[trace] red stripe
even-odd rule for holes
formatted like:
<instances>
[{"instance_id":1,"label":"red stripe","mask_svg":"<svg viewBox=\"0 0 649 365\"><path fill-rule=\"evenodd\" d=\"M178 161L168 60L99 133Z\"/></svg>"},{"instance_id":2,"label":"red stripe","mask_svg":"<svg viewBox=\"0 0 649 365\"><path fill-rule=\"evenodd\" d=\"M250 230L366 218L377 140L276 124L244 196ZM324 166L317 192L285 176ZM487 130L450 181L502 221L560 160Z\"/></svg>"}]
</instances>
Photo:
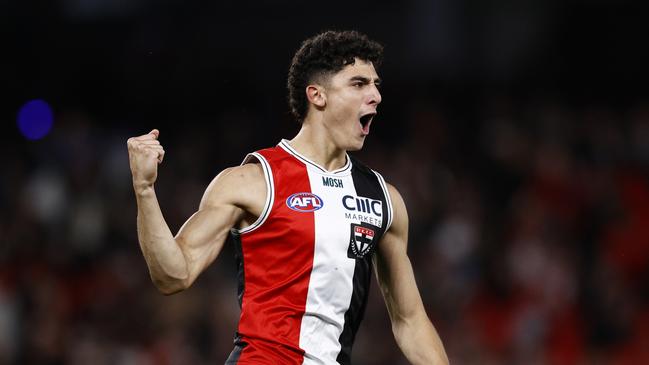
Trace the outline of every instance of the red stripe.
<instances>
[{"instance_id":1,"label":"red stripe","mask_svg":"<svg viewBox=\"0 0 649 365\"><path fill-rule=\"evenodd\" d=\"M281 149L277 148L260 152L267 158L272 170L275 189L275 201L270 215L264 224L256 230L241 236L243 258L245 287L242 302L241 316L238 330L244 342L249 344L243 349L238 364L302 364L304 351L299 347L301 322L305 309L309 282L313 263L315 234L314 229L314 216L312 212L301 212L290 209L286 204L286 199L294 193L311 192L307 170L304 165Z\"/></svg>"}]
</instances>

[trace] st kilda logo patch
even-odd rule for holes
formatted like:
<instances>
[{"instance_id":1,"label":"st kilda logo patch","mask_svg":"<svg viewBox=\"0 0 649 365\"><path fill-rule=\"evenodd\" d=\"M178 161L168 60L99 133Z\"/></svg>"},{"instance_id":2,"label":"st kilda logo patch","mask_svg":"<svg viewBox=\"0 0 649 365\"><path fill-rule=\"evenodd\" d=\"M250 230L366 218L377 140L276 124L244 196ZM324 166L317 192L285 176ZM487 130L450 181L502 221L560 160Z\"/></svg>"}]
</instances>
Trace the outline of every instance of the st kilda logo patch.
<instances>
[{"instance_id":1,"label":"st kilda logo patch","mask_svg":"<svg viewBox=\"0 0 649 365\"><path fill-rule=\"evenodd\" d=\"M352 223L351 225L350 242L347 254L349 258L363 258L372 252L376 244L375 238L376 234L375 227L366 223L356 224Z\"/></svg>"}]
</instances>

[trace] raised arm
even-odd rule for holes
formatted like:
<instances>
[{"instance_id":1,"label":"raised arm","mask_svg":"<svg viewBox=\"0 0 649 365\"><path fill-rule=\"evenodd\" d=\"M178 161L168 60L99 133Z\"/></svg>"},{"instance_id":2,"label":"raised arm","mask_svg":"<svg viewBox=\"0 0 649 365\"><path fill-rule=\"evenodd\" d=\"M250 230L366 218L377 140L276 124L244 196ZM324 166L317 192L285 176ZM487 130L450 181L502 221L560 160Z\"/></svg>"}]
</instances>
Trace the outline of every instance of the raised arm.
<instances>
[{"instance_id":1,"label":"raised arm","mask_svg":"<svg viewBox=\"0 0 649 365\"><path fill-rule=\"evenodd\" d=\"M411 264L407 254L408 226L408 218L406 208L402 198L396 189L388 184L388 189L393 203L394 217L392 225L381 241L377 253L374 257L377 277L390 317L393 333L398 345L410 363L420 365L437 365L448 364L448 359L440 338L425 311L415 280Z\"/></svg>"},{"instance_id":2,"label":"raised arm","mask_svg":"<svg viewBox=\"0 0 649 365\"><path fill-rule=\"evenodd\" d=\"M157 177L157 165L161 163L164 152L158 140L159 131L154 130L148 134L128 139L129 159L138 209L137 224L139 243L153 282L160 292L167 294L172 294L187 288L195 281L198 275L219 255L231 227L253 219L256 214L260 214L266 193L263 172L257 163L226 169L209 184L201 200L199 208L184 224L174 238L164 218L153 187Z\"/></svg>"}]
</instances>

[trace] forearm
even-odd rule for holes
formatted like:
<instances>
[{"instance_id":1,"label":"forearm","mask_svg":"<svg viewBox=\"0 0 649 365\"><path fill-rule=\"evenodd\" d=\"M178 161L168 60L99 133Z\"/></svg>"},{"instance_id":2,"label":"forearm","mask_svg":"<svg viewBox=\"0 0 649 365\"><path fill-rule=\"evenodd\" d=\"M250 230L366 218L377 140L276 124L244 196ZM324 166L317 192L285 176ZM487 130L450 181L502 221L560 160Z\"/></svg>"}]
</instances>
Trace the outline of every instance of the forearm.
<instances>
[{"instance_id":1,"label":"forearm","mask_svg":"<svg viewBox=\"0 0 649 365\"><path fill-rule=\"evenodd\" d=\"M421 313L416 317L408 319L394 320L392 327L395 338L399 347L411 364L416 365L447 365L449 362L441 340L437 332L425 313Z\"/></svg>"},{"instance_id":2,"label":"forearm","mask_svg":"<svg viewBox=\"0 0 649 365\"><path fill-rule=\"evenodd\" d=\"M137 229L140 246L148 267L152 281L163 294L171 294L186 288L189 272L186 258L164 219L153 187L143 189L136 189L136 195L138 211L137 220Z\"/></svg>"}]
</instances>

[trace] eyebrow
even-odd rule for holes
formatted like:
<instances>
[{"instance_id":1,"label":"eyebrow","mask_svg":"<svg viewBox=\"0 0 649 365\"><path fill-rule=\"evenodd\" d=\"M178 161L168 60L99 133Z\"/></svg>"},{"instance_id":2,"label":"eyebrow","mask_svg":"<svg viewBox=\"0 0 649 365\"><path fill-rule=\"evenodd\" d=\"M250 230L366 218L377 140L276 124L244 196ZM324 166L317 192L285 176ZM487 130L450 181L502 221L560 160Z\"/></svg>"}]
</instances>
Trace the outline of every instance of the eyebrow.
<instances>
[{"instance_id":1,"label":"eyebrow","mask_svg":"<svg viewBox=\"0 0 649 365\"><path fill-rule=\"evenodd\" d=\"M350 78L350 81L360 81L366 84L368 84L370 83L370 79L366 77L362 76L354 76ZM373 80L376 85L379 85L382 81L381 79L377 77Z\"/></svg>"}]
</instances>

